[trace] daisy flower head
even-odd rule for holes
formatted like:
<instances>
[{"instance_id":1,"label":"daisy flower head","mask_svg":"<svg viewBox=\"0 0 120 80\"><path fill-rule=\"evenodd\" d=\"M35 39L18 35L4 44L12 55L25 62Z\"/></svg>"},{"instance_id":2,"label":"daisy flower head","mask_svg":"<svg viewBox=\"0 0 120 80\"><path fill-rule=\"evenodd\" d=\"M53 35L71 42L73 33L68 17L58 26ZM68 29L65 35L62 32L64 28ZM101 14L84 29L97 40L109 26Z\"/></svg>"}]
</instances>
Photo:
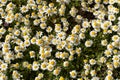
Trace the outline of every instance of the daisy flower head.
<instances>
[{"instance_id":1,"label":"daisy flower head","mask_svg":"<svg viewBox=\"0 0 120 80\"><path fill-rule=\"evenodd\" d=\"M112 59L114 61L119 61L120 59L120 57L116 55L114 55Z\"/></svg>"},{"instance_id":2,"label":"daisy flower head","mask_svg":"<svg viewBox=\"0 0 120 80\"><path fill-rule=\"evenodd\" d=\"M46 22L47 21L47 17L45 17L47 16L43 17L39 20L42 22Z\"/></svg>"},{"instance_id":3,"label":"daisy flower head","mask_svg":"<svg viewBox=\"0 0 120 80\"><path fill-rule=\"evenodd\" d=\"M5 19L5 22L10 23L12 23L14 19L9 16L8 15Z\"/></svg>"},{"instance_id":4,"label":"daisy flower head","mask_svg":"<svg viewBox=\"0 0 120 80\"><path fill-rule=\"evenodd\" d=\"M97 36L97 32L95 31L91 31L90 34L91 37L96 37Z\"/></svg>"},{"instance_id":5,"label":"daisy flower head","mask_svg":"<svg viewBox=\"0 0 120 80\"><path fill-rule=\"evenodd\" d=\"M119 61L113 61L113 64L114 68L118 68L120 65Z\"/></svg>"},{"instance_id":6,"label":"daisy flower head","mask_svg":"<svg viewBox=\"0 0 120 80\"><path fill-rule=\"evenodd\" d=\"M65 14L66 6L65 5L61 5L61 8L59 10L59 14L60 16L64 16Z\"/></svg>"},{"instance_id":7,"label":"daisy flower head","mask_svg":"<svg viewBox=\"0 0 120 80\"><path fill-rule=\"evenodd\" d=\"M8 5L7 3L7 10L13 10L15 7L15 3L14 5L11 1Z\"/></svg>"},{"instance_id":8,"label":"daisy flower head","mask_svg":"<svg viewBox=\"0 0 120 80\"><path fill-rule=\"evenodd\" d=\"M14 34L17 36L21 35L20 34L20 30L15 30Z\"/></svg>"},{"instance_id":9,"label":"daisy flower head","mask_svg":"<svg viewBox=\"0 0 120 80\"><path fill-rule=\"evenodd\" d=\"M3 53L4 54L9 53L10 52L9 48L4 48L2 49Z\"/></svg>"},{"instance_id":10,"label":"daisy flower head","mask_svg":"<svg viewBox=\"0 0 120 80\"><path fill-rule=\"evenodd\" d=\"M36 13L34 12L31 13L31 18L36 19L38 17ZM41 14L41 16L42 16L42 15Z\"/></svg>"},{"instance_id":11,"label":"daisy flower head","mask_svg":"<svg viewBox=\"0 0 120 80\"><path fill-rule=\"evenodd\" d=\"M55 32L61 32L62 28L61 30L61 24L55 24Z\"/></svg>"},{"instance_id":12,"label":"daisy flower head","mask_svg":"<svg viewBox=\"0 0 120 80\"><path fill-rule=\"evenodd\" d=\"M37 39L36 44L40 46L43 44L43 40L41 39Z\"/></svg>"},{"instance_id":13,"label":"daisy flower head","mask_svg":"<svg viewBox=\"0 0 120 80\"><path fill-rule=\"evenodd\" d=\"M47 16L52 16L53 14L51 8L48 8L46 11L46 13L49 15Z\"/></svg>"},{"instance_id":14,"label":"daisy flower head","mask_svg":"<svg viewBox=\"0 0 120 80\"><path fill-rule=\"evenodd\" d=\"M96 71L95 70L91 70L90 72L91 76L96 76Z\"/></svg>"},{"instance_id":15,"label":"daisy flower head","mask_svg":"<svg viewBox=\"0 0 120 80\"><path fill-rule=\"evenodd\" d=\"M107 46L108 42L106 39L105 40L101 40L101 45L103 46Z\"/></svg>"},{"instance_id":16,"label":"daisy flower head","mask_svg":"<svg viewBox=\"0 0 120 80\"><path fill-rule=\"evenodd\" d=\"M57 76L60 74L61 70L61 68L57 67L53 72L54 75Z\"/></svg>"},{"instance_id":17,"label":"daisy flower head","mask_svg":"<svg viewBox=\"0 0 120 80\"><path fill-rule=\"evenodd\" d=\"M112 38L113 41L118 42L120 39L118 35L113 35Z\"/></svg>"},{"instance_id":18,"label":"daisy flower head","mask_svg":"<svg viewBox=\"0 0 120 80\"><path fill-rule=\"evenodd\" d=\"M89 70L90 69L90 65L89 64L85 64L84 67L84 69Z\"/></svg>"},{"instance_id":19,"label":"daisy flower head","mask_svg":"<svg viewBox=\"0 0 120 80\"><path fill-rule=\"evenodd\" d=\"M113 74L112 70L108 70L107 73L108 75L112 75Z\"/></svg>"},{"instance_id":20,"label":"daisy flower head","mask_svg":"<svg viewBox=\"0 0 120 80\"><path fill-rule=\"evenodd\" d=\"M113 4L117 1L114 0L109 0L109 4Z\"/></svg>"},{"instance_id":21,"label":"daisy flower head","mask_svg":"<svg viewBox=\"0 0 120 80\"><path fill-rule=\"evenodd\" d=\"M28 0L27 3L31 6L35 5L35 1L33 0Z\"/></svg>"},{"instance_id":22,"label":"daisy flower head","mask_svg":"<svg viewBox=\"0 0 120 80\"><path fill-rule=\"evenodd\" d=\"M84 33L80 33L79 36L80 39L85 39L85 34Z\"/></svg>"},{"instance_id":23,"label":"daisy flower head","mask_svg":"<svg viewBox=\"0 0 120 80\"><path fill-rule=\"evenodd\" d=\"M57 34L57 38L63 40L66 38L66 33L64 32L60 32Z\"/></svg>"},{"instance_id":24,"label":"daisy flower head","mask_svg":"<svg viewBox=\"0 0 120 80\"><path fill-rule=\"evenodd\" d=\"M70 11L71 12L69 12L72 17L75 17L78 11L74 6L73 6Z\"/></svg>"},{"instance_id":25,"label":"daisy flower head","mask_svg":"<svg viewBox=\"0 0 120 80\"><path fill-rule=\"evenodd\" d=\"M79 33L81 28L80 25L75 25L72 31L72 34Z\"/></svg>"},{"instance_id":26,"label":"daisy flower head","mask_svg":"<svg viewBox=\"0 0 120 80\"><path fill-rule=\"evenodd\" d=\"M49 34L52 30L52 27L50 26L48 26L46 30Z\"/></svg>"},{"instance_id":27,"label":"daisy flower head","mask_svg":"<svg viewBox=\"0 0 120 80\"><path fill-rule=\"evenodd\" d=\"M33 44L37 43L36 42L36 37L34 37L29 41Z\"/></svg>"},{"instance_id":28,"label":"daisy flower head","mask_svg":"<svg viewBox=\"0 0 120 80\"><path fill-rule=\"evenodd\" d=\"M109 2L109 0L103 0L104 5L105 4L108 4Z\"/></svg>"},{"instance_id":29,"label":"daisy flower head","mask_svg":"<svg viewBox=\"0 0 120 80\"><path fill-rule=\"evenodd\" d=\"M77 77L77 73L76 70L73 70L69 72L70 74L71 79L72 78L76 78Z\"/></svg>"},{"instance_id":30,"label":"daisy flower head","mask_svg":"<svg viewBox=\"0 0 120 80\"><path fill-rule=\"evenodd\" d=\"M103 30L107 30L112 24L111 21L103 21L105 22L101 23L101 27Z\"/></svg>"},{"instance_id":31,"label":"daisy flower head","mask_svg":"<svg viewBox=\"0 0 120 80\"><path fill-rule=\"evenodd\" d=\"M45 55L46 57L50 57L51 56L51 52L49 51L45 51Z\"/></svg>"},{"instance_id":32,"label":"daisy flower head","mask_svg":"<svg viewBox=\"0 0 120 80\"><path fill-rule=\"evenodd\" d=\"M53 65L49 64L47 67L48 72L49 71L53 71L54 67Z\"/></svg>"},{"instance_id":33,"label":"daisy flower head","mask_svg":"<svg viewBox=\"0 0 120 80\"><path fill-rule=\"evenodd\" d=\"M54 59L50 59L52 60L49 60L49 64L53 65L54 67L56 65L56 61Z\"/></svg>"},{"instance_id":34,"label":"daisy flower head","mask_svg":"<svg viewBox=\"0 0 120 80\"><path fill-rule=\"evenodd\" d=\"M82 28L79 30L83 33L87 32L86 31L86 28Z\"/></svg>"},{"instance_id":35,"label":"daisy flower head","mask_svg":"<svg viewBox=\"0 0 120 80\"><path fill-rule=\"evenodd\" d=\"M63 23L64 28L65 27L68 27L69 26L69 22L67 21Z\"/></svg>"},{"instance_id":36,"label":"daisy flower head","mask_svg":"<svg viewBox=\"0 0 120 80\"><path fill-rule=\"evenodd\" d=\"M89 61L91 65L95 65L96 64L96 60L94 59L90 59Z\"/></svg>"},{"instance_id":37,"label":"daisy flower head","mask_svg":"<svg viewBox=\"0 0 120 80\"><path fill-rule=\"evenodd\" d=\"M4 34L6 31L6 29L2 27L1 29L0 27L0 34Z\"/></svg>"},{"instance_id":38,"label":"daisy flower head","mask_svg":"<svg viewBox=\"0 0 120 80\"><path fill-rule=\"evenodd\" d=\"M109 50L105 50L104 52L105 56L110 57L112 54L113 53Z\"/></svg>"},{"instance_id":39,"label":"daisy flower head","mask_svg":"<svg viewBox=\"0 0 120 80\"><path fill-rule=\"evenodd\" d=\"M30 23L29 19L24 19L24 23L27 27Z\"/></svg>"},{"instance_id":40,"label":"daisy flower head","mask_svg":"<svg viewBox=\"0 0 120 80\"><path fill-rule=\"evenodd\" d=\"M67 61L66 60L63 64L64 67L68 67L69 66L69 62Z\"/></svg>"},{"instance_id":41,"label":"daisy flower head","mask_svg":"<svg viewBox=\"0 0 120 80\"><path fill-rule=\"evenodd\" d=\"M81 15L77 15L76 18L77 20L81 20L82 18L82 16Z\"/></svg>"},{"instance_id":42,"label":"daisy flower head","mask_svg":"<svg viewBox=\"0 0 120 80\"><path fill-rule=\"evenodd\" d=\"M97 16L99 18L97 19L104 20L105 16L105 13L102 13Z\"/></svg>"},{"instance_id":43,"label":"daisy flower head","mask_svg":"<svg viewBox=\"0 0 120 80\"><path fill-rule=\"evenodd\" d=\"M26 40L25 39L24 44L26 47L30 46L31 42L30 44L30 40Z\"/></svg>"},{"instance_id":44,"label":"daisy flower head","mask_svg":"<svg viewBox=\"0 0 120 80\"><path fill-rule=\"evenodd\" d=\"M95 28L93 29L100 28L101 24L101 20L92 20L91 25L92 23L92 27Z\"/></svg>"},{"instance_id":45,"label":"daisy flower head","mask_svg":"<svg viewBox=\"0 0 120 80\"><path fill-rule=\"evenodd\" d=\"M114 66L112 65L114 64L108 63L106 64L108 69L113 70Z\"/></svg>"},{"instance_id":46,"label":"daisy flower head","mask_svg":"<svg viewBox=\"0 0 120 80\"><path fill-rule=\"evenodd\" d=\"M7 70L8 66L8 64L7 63L3 63L0 65L0 69L3 70Z\"/></svg>"},{"instance_id":47,"label":"daisy flower head","mask_svg":"<svg viewBox=\"0 0 120 80\"><path fill-rule=\"evenodd\" d=\"M67 37L68 41L70 41L71 43L75 43L75 42L77 38L76 39L77 35L75 34L70 35L68 38Z\"/></svg>"},{"instance_id":48,"label":"daisy flower head","mask_svg":"<svg viewBox=\"0 0 120 80\"><path fill-rule=\"evenodd\" d=\"M117 42L112 42L112 44L115 48L119 48L119 43ZM118 53L118 50L117 49L113 49L113 53L116 54Z\"/></svg>"},{"instance_id":49,"label":"daisy flower head","mask_svg":"<svg viewBox=\"0 0 120 80\"><path fill-rule=\"evenodd\" d=\"M100 5L101 4L95 4L94 9L99 9Z\"/></svg>"},{"instance_id":50,"label":"daisy flower head","mask_svg":"<svg viewBox=\"0 0 120 80\"><path fill-rule=\"evenodd\" d=\"M54 3L49 3L49 7L52 8L54 7Z\"/></svg>"},{"instance_id":51,"label":"daisy flower head","mask_svg":"<svg viewBox=\"0 0 120 80\"><path fill-rule=\"evenodd\" d=\"M10 50L10 44L6 43L3 43L2 46L4 48L9 48Z\"/></svg>"},{"instance_id":52,"label":"daisy flower head","mask_svg":"<svg viewBox=\"0 0 120 80\"><path fill-rule=\"evenodd\" d=\"M20 9L22 13L24 13L28 12L29 9L28 6L24 6L24 4Z\"/></svg>"},{"instance_id":53,"label":"daisy flower head","mask_svg":"<svg viewBox=\"0 0 120 80\"><path fill-rule=\"evenodd\" d=\"M58 79L60 80L64 80L66 79L62 76Z\"/></svg>"},{"instance_id":54,"label":"daisy flower head","mask_svg":"<svg viewBox=\"0 0 120 80\"><path fill-rule=\"evenodd\" d=\"M39 79L41 79L45 76L44 75L43 73L39 73L38 75Z\"/></svg>"},{"instance_id":55,"label":"daisy flower head","mask_svg":"<svg viewBox=\"0 0 120 80\"><path fill-rule=\"evenodd\" d=\"M22 65L25 69L29 63L27 61L23 61L25 62L22 62Z\"/></svg>"},{"instance_id":56,"label":"daisy flower head","mask_svg":"<svg viewBox=\"0 0 120 80\"><path fill-rule=\"evenodd\" d=\"M2 5L3 4L6 4L7 2L7 0L1 0Z\"/></svg>"},{"instance_id":57,"label":"daisy flower head","mask_svg":"<svg viewBox=\"0 0 120 80\"><path fill-rule=\"evenodd\" d=\"M75 52L79 55L82 51L81 47L79 47L75 49Z\"/></svg>"},{"instance_id":58,"label":"daisy flower head","mask_svg":"<svg viewBox=\"0 0 120 80\"><path fill-rule=\"evenodd\" d=\"M33 51L31 51L29 52L30 58L34 58L35 56L35 52Z\"/></svg>"},{"instance_id":59,"label":"daisy flower head","mask_svg":"<svg viewBox=\"0 0 120 80\"><path fill-rule=\"evenodd\" d=\"M84 28L88 28L90 25L88 21L83 21L82 26Z\"/></svg>"},{"instance_id":60,"label":"daisy flower head","mask_svg":"<svg viewBox=\"0 0 120 80\"><path fill-rule=\"evenodd\" d=\"M114 48L115 47L111 44L108 44L107 47L107 49L112 51Z\"/></svg>"},{"instance_id":61,"label":"daisy flower head","mask_svg":"<svg viewBox=\"0 0 120 80\"><path fill-rule=\"evenodd\" d=\"M18 58L23 58L24 55L22 54L24 53L18 52L15 57Z\"/></svg>"},{"instance_id":62,"label":"daisy flower head","mask_svg":"<svg viewBox=\"0 0 120 80\"><path fill-rule=\"evenodd\" d=\"M59 50L62 50L64 47L61 45L59 44L55 47Z\"/></svg>"},{"instance_id":63,"label":"daisy flower head","mask_svg":"<svg viewBox=\"0 0 120 80\"><path fill-rule=\"evenodd\" d=\"M110 14L109 16L108 14L108 20L113 21L116 19L115 15L114 14Z\"/></svg>"},{"instance_id":64,"label":"daisy flower head","mask_svg":"<svg viewBox=\"0 0 120 80\"><path fill-rule=\"evenodd\" d=\"M58 54L59 58L64 59L69 56L68 55L68 54L64 52L60 52L60 54L59 56Z\"/></svg>"},{"instance_id":65,"label":"daisy flower head","mask_svg":"<svg viewBox=\"0 0 120 80\"><path fill-rule=\"evenodd\" d=\"M89 74L89 70L85 70L85 75L87 76Z\"/></svg>"},{"instance_id":66,"label":"daisy flower head","mask_svg":"<svg viewBox=\"0 0 120 80\"><path fill-rule=\"evenodd\" d=\"M118 25L120 24L117 25L113 25L110 27L112 31L116 32L120 30L118 29L120 29Z\"/></svg>"},{"instance_id":67,"label":"daisy flower head","mask_svg":"<svg viewBox=\"0 0 120 80\"><path fill-rule=\"evenodd\" d=\"M91 40L87 40L85 43L86 48L87 47L91 47L93 43L93 41Z\"/></svg>"},{"instance_id":68,"label":"daisy flower head","mask_svg":"<svg viewBox=\"0 0 120 80\"><path fill-rule=\"evenodd\" d=\"M46 70L48 65L48 63L46 62L41 63L41 66L40 66L42 70Z\"/></svg>"},{"instance_id":69,"label":"daisy flower head","mask_svg":"<svg viewBox=\"0 0 120 80\"><path fill-rule=\"evenodd\" d=\"M35 71L39 70L39 64L33 64L32 66L32 70Z\"/></svg>"},{"instance_id":70,"label":"daisy flower head","mask_svg":"<svg viewBox=\"0 0 120 80\"><path fill-rule=\"evenodd\" d=\"M63 53L61 52L56 52L55 55L56 58L60 58L60 55Z\"/></svg>"},{"instance_id":71,"label":"daisy flower head","mask_svg":"<svg viewBox=\"0 0 120 80\"><path fill-rule=\"evenodd\" d=\"M114 80L113 76L111 75L107 75L105 78L105 80Z\"/></svg>"},{"instance_id":72,"label":"daisy flower head","mask_svg":"<svg viewBox=\"0 0 120 80\"><path fill-rule=\"evenodd\" d=\"M45 29L47 26L47 24L45 23L40 23L40 27L41 29Z\"/></svg>"},{"instance_id":73,"label":"daisy flower head","mask_svg":"<svg viewBox=\"0 0 120 80\"><path fill-rule=\"evenodd\" d=\"M101 57L99 61L99 62L104 63L106 62L106 57Z\"/></svg>"},{"instance_id":74,"label":"daisy flower head","mask_svg":"<svg viewBox=\"0 0 120 80\"><path fill-rule=\"evenodd\" d=\"M40 0L36 0L36 3L39 4L43 1Z\"/></svg>"},{"instance_id":75,"label":"daisy flower head","mask_svg":"<svg viewBox=\"0 0 120 80\"><path fill-rule=\"evenodd\" d=\"M35 23L33 24L37 26L40 22L40 20L39 19L35 19L33 23Z\"/></svg>"},{"instance_id":76,"label":"daisy flower head","mask_svg":"<svg viewBox=\"0 0 120 80\"><path fill-rule=\"evenodd\" d=\"M0 80L8 80L8 77L4 74L0 74Z\"/></svg>"},{"instance_id":77,"label":"daisy flower head","mask_svg":"<svg viewBox=\"0 0 120 80\"><path fill-rule=\"evenodd\" d=\"M74 59L74 56L72 55L70 55L68 60L71 61L75 60Z\"/></svg>"},{"instance_id":78,"label":"daisy flower head","mask_svg":"<svg viewBox=\"0 0 120 80\"><path fill-rule=\"evenodd\" d=\"M35 77L35 79L33 80L40 80L40 78L39 77Z\"/></svg>"},{"instance_id":79,"label":"daisy flower head","mask_svg":"<svg viewBox=\"0 0 120 80\"><path fill-rule=\"evenodd\" d=\"M19 80L21 76L21 75L17 70L13 70L12 75L13 80L14 79L18 79Z\"/></svg>"},{"instance_id":80,"label":"daisy flower head","mask_svg":"<svg viewBox=\"0 0 120 80\"><path fill-rule=\"evenodd\" d=\"M114 54L118 54L116 53L120 52L116 49L114 49L113 52Z\"/></svg>"}]
</instances>

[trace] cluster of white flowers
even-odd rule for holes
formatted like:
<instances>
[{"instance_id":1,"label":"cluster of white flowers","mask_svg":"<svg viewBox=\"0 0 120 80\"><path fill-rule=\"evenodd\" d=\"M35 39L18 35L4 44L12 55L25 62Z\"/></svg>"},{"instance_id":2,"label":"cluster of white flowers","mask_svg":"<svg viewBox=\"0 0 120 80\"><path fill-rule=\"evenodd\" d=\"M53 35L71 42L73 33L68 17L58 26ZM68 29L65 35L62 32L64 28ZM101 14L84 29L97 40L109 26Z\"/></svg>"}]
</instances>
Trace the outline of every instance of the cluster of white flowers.
<instances>
[{"instance_id":1,"label":"cluster of white flowers","mask_svg":"<svg viewBox=\"0 0 120 80\"><path fill-rule=\"evenodd\" d=\"M120 0L62 0L17 0L0 0L0 80L42 80L40 79L49 80L70 80L74 79L79 80L115 80L120 79L120 72L116 70L120 68L120 17L119 12L120 4Z\"/></svg>"}]
</instances>

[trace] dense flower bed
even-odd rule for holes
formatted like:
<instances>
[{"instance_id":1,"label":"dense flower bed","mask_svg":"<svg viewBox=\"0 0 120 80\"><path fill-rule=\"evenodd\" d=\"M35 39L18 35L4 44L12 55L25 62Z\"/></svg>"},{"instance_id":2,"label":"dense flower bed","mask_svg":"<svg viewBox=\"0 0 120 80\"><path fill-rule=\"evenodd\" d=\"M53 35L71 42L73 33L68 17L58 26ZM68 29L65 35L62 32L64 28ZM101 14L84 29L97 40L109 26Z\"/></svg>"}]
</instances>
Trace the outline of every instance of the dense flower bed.
<instances>
[{"instance_id":1,"label":"dense flower bed","mask_svg":"<svg viewBox=\"0 0 120 80\"><path fill-rule=\"evenodd\" d=\"M120 0L0 0L0 80L120 80L120 16L119 8L120 10Z\"/></svg>"}]
</instances>

